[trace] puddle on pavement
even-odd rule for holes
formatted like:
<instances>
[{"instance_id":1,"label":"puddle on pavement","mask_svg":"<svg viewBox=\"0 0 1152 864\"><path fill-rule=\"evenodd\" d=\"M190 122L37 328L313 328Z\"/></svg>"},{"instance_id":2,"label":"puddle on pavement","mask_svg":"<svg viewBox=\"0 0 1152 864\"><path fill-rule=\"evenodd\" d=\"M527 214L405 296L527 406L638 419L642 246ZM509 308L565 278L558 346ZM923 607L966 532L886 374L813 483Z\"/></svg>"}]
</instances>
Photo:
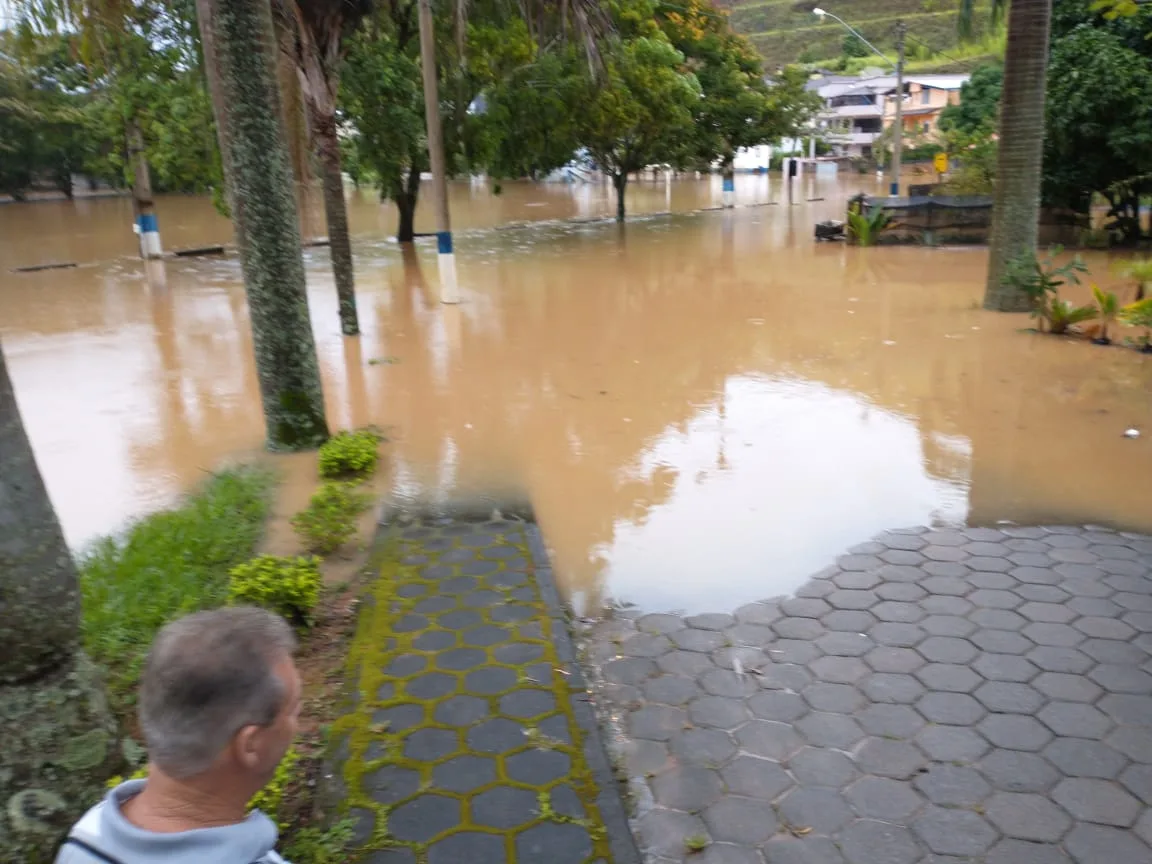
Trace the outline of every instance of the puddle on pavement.
<instances>
[{"instance_id":1,"label":"puddle on pavement","mask_svg":"<svg viewBox=\"0 0 1152 864\"><path fill-rule=\"evenodd\" d=\"M1028 319L978 310L985 263L984 250L856 249L811 241L813 221L841 213L845 195L875 184L869 177L811 186L826 201L641 220L626 226L545 224L513 230L487 230L500 221L598 215L612 208L608 188L509 184L500 198L468 185L454 189L463 304L439 306L434 248L423 243L406 259L387 238L393 212L365 198L353 206L362 339L341 338L326 251L307 252L310 297L332 428L374 423L392 430L382 487L397 504L478 500L494 506L530 499L554 552L559 579L579 609L593 613L609 596L650 609L717 610L791 590L847 548L886 528L932 523L1099 523L1152 532L1152 357L1017 331ZM222 462L258 453L262 433L246 308L235 258L167 261L161 288L137 260L118 260L72 270L5 276L0 291L0 330L23 414L67 536L76 546L170 500ZM0 208L3 267L17 250L53 257L80 252L104 259L130 252L113 229L121 201L88 201L74 207L88 238L66 238L34 214L66 205ZM720 199L718 181L636 184L637 211L707 207ZM168 238L187 228L187 245L225 240L228 227L208 210L186 216L169 200ZM745 203L779 198L779 179L740 178ZM309 477L293 464L287 496L305 500ZM1093 256L1094 278L1111 288L1107 258ZM1134 441L1121 436L1132 425L1145 431Z\"/></svg>"}]
</instances>

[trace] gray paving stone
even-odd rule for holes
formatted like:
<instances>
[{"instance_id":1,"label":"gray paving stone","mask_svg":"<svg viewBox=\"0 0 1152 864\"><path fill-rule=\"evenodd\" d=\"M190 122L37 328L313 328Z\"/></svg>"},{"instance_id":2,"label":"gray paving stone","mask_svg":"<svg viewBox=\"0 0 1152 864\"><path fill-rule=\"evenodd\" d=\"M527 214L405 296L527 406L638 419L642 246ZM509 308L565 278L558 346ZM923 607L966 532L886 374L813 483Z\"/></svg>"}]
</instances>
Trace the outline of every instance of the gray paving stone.
<instances>
[{"instance_id":1,"label":"gray paving stone","mask_svg":"<svg viewBox=\"0 0 1152 864\"><path fill-rule=\"evenodd\" d=\"M777 662L804 665L821 656L820 650L809 640L785 639L779 639L766 650L773 662Z\"/></svg>"},{"instance_id":2,"label":"gray paving stone","mask_svg":"<svg viewBox=\"0 0 1152 864\"><path fill-rule=\"evenodd\" d=\"M776 832L777 827L776 816L770 803L766 800L729 795L707 808L702 815L711 836L714 840L754 846L764 842Z\"/></svg>"},{"instance_id":3,"label":"gray paving stone","mask_svg":"<svg viewBox=\"0 0 1152 864\"><path fill-rule=\"evenodd\" d=\"M1019 656L984 652L972 663L972 669L988 680L1019 682L1029 682L1041 673L1040 668L1030 660Z\"/></svg>"},{"instance_id":4,"label":"gray paving stone","mask_svg":"<svg viewBox=\"0 0 1152 864\"><path fill-rule=\"evenodd\" d=\"M1039 675L1031 682L1033 687L1051 699L1090 703L1102 696L1103 690L1093 682L1084 676L1061 673L1046 672Z\"/></svg>"},{"instance_id":5,"label":"gray paving stone","mask_svg":"<svg viewBox=\"0 0 1152 864\"><path fill-rule=\"evenodd\" d=\"M1089 677L1103 688L1113 693L1146 694L1152 692L1152 675L1131 666L1108 663L1102 663L1089 672Z\"/></svg>"},{"instance_id":6,"label":"gray paving stone","mask_svg":"<svg viewBox=\"0 0 1152 864\"><path fill-rule=\"evenodd\" d=\"M779 662L773 662L760 670L758 676L762 688L769 689L780 689L795 692L799 692L812 681L812 676L803 665Z\"/></svg>"},{"instance_id":7,"label":"gray paving stone","mask_svg":"<svg viewBox=\"0 0 1152 864\"><path fill-rule=\"evenodd\" d=\"M925 801L910 782L875 776L866 776L852 784L846 791L846 798L859 816L893 822L906 822L915 813L925 805Z\"/></svg>"},{"instance_id":8,"label":"gray paving stone","mask_svg":"<svg viewBox=\"0 0 1152 864\"><path fill-rule=\"evenodd\" d=\"M976 762L990 749L990 745L985 738L969 728L960 726L928 725L916 735L916 743L930 760L962 764L971 764Z\"/></svg>"},{"instance_id":9,"label":"gray paving stone","mask_svg":"<svg viewBox=\"0 0 1152 864\"><path fill-rule=\"evenodd\" d=\"M816 639L825 633L826 629L821 621L816 618L790 617L777 621L771 627L779 637L786 639Z\"/></svg>"},{"instance_id":10,"label":"gray paving stone","mask_svg":"<svg viewBox=\"0 0 1152 864\"><path fill-rule=\"evenodd\" d=\"M628 727L630 734L636 738L658 741L668 741L675 732L683 729L688 721L686 712L678 708L656 704L649 704L630 714Z\"/></svg>"},{"instance_id":11,"label":"gray paving stone","mask_svg":"<svg viewBox=\"0 0 1152 864\"><path fill-rule=\"evenodd\" d=\"M1098 707L1118 723L1128 725L1146 725L1152 717L1152 697L1144 695L1120 694L1110 693L1097 702Z\"/></svg>"},{"instance_id":12,"label":"gray paving stone","mask_svg":"<svg viewBox=\"0 0 1152 864\"><path fill-rule=\"evenodd\" d=\"M1077 820L1126 828L1133 826L1143 810L1141 803L1116 783L1099 779L1081 778L1069 778L1060 782L1052 792L1052 798Z\"/></svg>"},{"instance_id":13,"label":"gray paving stone","mask_svg":"<svg viewBox=\"0 0 1152 864\"><path fill-rule=\"evenodd\" d=\"M894 704L874 704L856 715L861 726L870 735L888 738L912 738L925 724L924 718L909 706Z\"/></svg>"},{"instance_id":14,"label":"gray paving stone","mask_svg":"<svg viewBox=\"0 0 1152 864\"><path fill-rule=\"evenodd\" d=\"M568 754L557 750L530 749L504 758L505 772L509 778L520 783L538 786L544 786L569 774L571 769L571 760Z\"/></svg>"},{"instance_id":15,"label":"gray paving stone","mask_svg":"<svg viewBox=\"0 0 1152 864\"><path fill-rule=\"evenodd\" d=\"M916 747L906 741L897 741L881 738L869 737L859 746L853 757L862 772L869 774L901 780L910 778L926 765L926 759Z\"/></svg>"},{"instance_id":16,"label":"gray paving stone","mask_svg":"<svg viewBox=\"0 0 1152 864\"><path fill-rule=\"evenodd\" d=\"M577 824L546 821L518 834L516 838L516 846L519 860L528 861L548 861L557 864L583 864L593 852L593 846L587 828Z\"/></svg>"},{"instance_id":17,"label":"gray paving stone","mask_svg":"<svg viewBox=\"0 0 1152 864\"><path fill-rule=\"evenodd\" d=\"M362 780L365 792L376 802L388 805L397 803L415 794L420 786L421 780L419 772L392 764L387 764L375 771L365 774Z\"/></svg>"},{"instance_id":18,"label":"gray paving stone","mask_svg":"<svg viewBox=\"0 0 1152 864\"><path fill-rule=\"evenodd\" d=\"M708 653L725 645L727 640L723 633L717 631L692 628L687 628L682 630L672 632L667 638L679 648L686 651Z\"/></svg>"},{"instance_id":19,"label":"gray paving stone","mask_svg":"<svg viewBox=\"0 0 1152 864\"><path fill-rule=\"evenodd\" d=\"M1152 850L1139 839L1137 835L1131 832L1113 827L1083 823L1075 826L1064 840L1065 848L1077 864L1101 864L1101 862L1124 862L1124 864L1152 864Z\"/></svg>"},{"instance_id":20,"label":"gray paving stone","mask_svg":"<svg viewBox=\"0 0 1152 864\"><path fill-rule=\"evenodd\" d=\"M790 617L818 618L831 611L832 607L823 599L796 597L787 599L781 602L780 606L781 612Z\"/></svg>"},{"instance_id":21,"label":"gray paving stone","mask_svg":"<svg viewBox=\"0 0 1152 864\"><path fill-rule=\"evenodd\" d=\"M556 700L554 694L548 691L539 689L519 689L507 694L501 698L499 704L501 713L510 717L528 719L542 716L556 710Z\"/></svg>"},{"instance_id":22,"label":"gray paving stone","mask_svg":"<svg viewBox=\"0 0 1152 864\"><path fill-rule=\"evenodd\" d=\"M917 775L913 782L916 788L930 803L940 806L972 808L979 804L993 792L992 788L977 771L969 767L941 764L929 766L928 772Z\"/></svg>"},{"instance_id":23,"label":"gray paving stone","mask_svg":"<svg viewBox=\"0 0 1152 864\"><path fill-rule=\"evenodd\" d=\"M669 750L667 745L663 743L643 740L632 740L623 745L624 753L623 757L627 771L632 776L641 776L654 775L665 769L669 763Z\"/></svg>"},{"instance_id":24,"label":"gray paving stone","mask_svg":"<svg viewBox=\"0 0 1152 864\"><path fill-rule=\"evenodd\" d=\"M961 664L970 663L979 653L977 649L972 643L959 638L949 637L933 636L918 645L915 649L930 662Z\"/></svg>"},{"instance_id":25,"label":"gray paving stone","mask_svg":"<svg viewBox=\"0 0 1152 864\"><path fill-rule=\"evenodd\" d=\"M711 766L720 765L736 752L736 746L728 733L714 729L689 729L675 734L670 742L671 750L682 763L699 763Z\"/></svg>"},{"instance_id":26,"label":"gray paving stone","mask_svg":"<svg viewBox=\"0 0 1152 864\"><path fill-rule=\"evenodd\" d=\"M752 720L737 731L736 736L740 749L752 755L783 761L791 757L803 745L803 741L791 725L772 721Z\"/></svg>"},{"instance_id":27,"label":"gray paving stone","mask_svg":"<svg viewBox=\"0 0 1152 864\"><path fill-rule=\"evenodd\" d=\"M853 564L864 564L865 566L844 567L843 563L839 565L842 571L833 576L831 580L838 588L864 590L870 589L878 585L881 581L874 571L885 563L874 556L852 556L858 559ZM868 559L860 562L859 558Z\"/></svg>"},{"instance_id":28,"label":"gray paving stone","mask_svg":"<svg viewBox=\"0 0 1152 864\"><path fill-rule=\"evenodd\" d=\"M739 754L721 770L721 776L728 790L736 794L767 800L772 800L791 788L794 782L791 776L777 762L744 754Z\"/></svg>"},{"instance_id":29,"label":"gray paving stone","mask_svg":"<svg viewBox=\"0 0 1152 864\"><path fill-rule=\"evenodd\" d=\"M681 630L687 626L681 617L675 615L655 613L643 616L637 619L636 624L640 631L657 634L666 634Z\"/></svg>"},{"instance_id":30,"label":"gray paving stone","mask_svg":"<svg viewBox=\"0 0 1152 864\"><path fill-rule=\"evenodd\" d=\"M1135 666L1146 664L1149 659L1149 653L1139 645L1132 642L1122 642L1111 640L1093 638L1087 640L1079 645L1078 649L1099 663L1128 665Z\"/></svg>"},{"instance_id":31,"label":"gray paving stone","mask_svg":"<svg viewBox=\"0 0 1152 864\"><path fill-rule=\"evenodd\" d=\"M400 841L424 843L457 825L462 821L462 806L460 801L454 798L433 794L422 794L390 811L388 822L388 829L391 836Z\"/></svg>"},{"instance_id":32,"label":"gray paving stone","mask_svg":"<svg viewBox=\"0 0 1152 864\"><path fill-rule=\"evenodd\" d=\"M663 675L644 682L643 693L645 698L653 702L674 706L682 706L701 695L701 688L695 679L678 675ZM723 670L712 670L719 673Z\"/></svg>"},{"instance_id":33,"label":"gray paving stone","mask_svg":"<svg viewBox=\"0 0 1152 864\"><path fill-rule=\"evenodd\" d=\"M913 827L915 832L933 852L945 855L974 856L983 854L997 839L997 833L979 814L966 810L929 806L914 820Z\"/></svg>"},{"instance_id":34,"label":"gray paving stone","mask_svg":"<svg viewBox=\"0 0 1152 864\"><path fill-rule=\"evenodd\" d=\"M744 623L740 623L723 631L726 638L732 645L757 647L765 644L775 639L776 635L769 626Z\"/></svg>"},{"instance_id":35,"label":"gray paving stone","mask_svg":"<svg viewBox=\"0 0 1152 864\"><path fill-rule=\"evenodd\" d=\"M986 682L972 693L989 711L1001 713L1035 714L1045 703L1046 699L1042 694L1027 684L1008 682Z\"/></svg>"},{"instance_id":36,"label":"gray paving stone","mask_svg":"<svg viewBox=\"0 0 1152 864\"><path fill-rule=\"evenodd\" d=\"M899 623L915 623L926 617L926 612L915 602L886 599L871 608L870 614L881 621ZM892 588L913 588L918 587L911 585L893 585Z\"/></svg>"},{"instance_id":37,"label":"gray paving stone","mask_svg":"<svg viewBox=\"0 0 1152 864\"><path fill-rule=\"evenodd\" d=\"M972 604L960 596L945 595L932 593L921 601L921 605L930 615L961 616L968 614L974 608ZM926 590L929 587L925 585Z\"/></svg>"},{"instance_id":38,"label":"gray paving stone","mask_svg":"<svg viewBox=\"0 0 1152 864\"><path fill-rule=\"evenodd\" d=\"M888 673L874 673L860 682L859 686L866 698L875 703L911 704L918 700L926 691L924 686L915 678L909 675Z\"/></svg>"},{"instance_id":39,"label":"gray paving stone","mask_svg":"<svg viewBox=\"0 0 1152 864\"><path fill-rule=\"evenodd\" d=\"M763 864L763 858L757 850L732 843L723 843L713 842L700 853L691 854L693 864Z\"/></svg>"},{"instance_id":40,"label":"gray paving stone","mask_svg":"<svg viewBox=\"0 0 1152 864\"><path fill-rule=\"evenodd\" d=\"M1046 705L1037 715L1038 719L1057 735L1096 739L1101 739L1110 731L1114 724L1105 714L1089 704L1054 701Z\"/></svg>"},{"instance_id":41,"label":"gray paving stone","mask_svg":"<svg viewBox=\"0 0 1152 864\"><path fill-rule=\"evenodd\" d=\"M1070 829L1073 823L1066 813L1046 796L1042 794L998 792L986 802L987 817L1006 837L1036 842L1056 842Z\"/></svg>"},{"instance_id":42,"label":"gray paving stone","mask_svg":"<svg viewBox=\"0 0 1152 864\"><path fill-rule=\"evenodd\" d=\"M666 636L654 634L638 633L623 641L619 646L619 652L625 656L641 658L656 658L672 650L672 643ZM523 654L533 648L540 652L543 647L523 644L513 644L495 649L493 655L498 662L513 664L520 664L536 658L528 657L520 659Z\"/></svg>"},{"instance_id":43,"label":"gray paving stone","mask_svg":"<svg viewBox=\"0 0 1152 864\"><path fill-rule=\"evenodd\" d=\"M915 672L915 677L931 690L961 693L971 692L983 683L983 679L973 671L969 666L954 664L932 663L924 666Z\"/></svg>"},{"instance_id":44,"label":"gray paving stone","mask_svg":"<svg viewBox=\"0 0 1152 864\"><path fill-rule=\"evenodd\" d=\"M840 787L846 786L859 776L856 766L846 754L829 749L809 747L804 747L791 757L788 763L789 769L798 782L806 786L817 786Z\"/></svg>"},{"instance_id":45,"label":"gray paving stone","mask_svg":"<svg viewBox=\"0 0 1152 864\"><path fill-rule=\"evenodd\" d=\"M1141 727L1121 727L1114 731L1107 739L1108 745L1135 761L1143 763L1152 763L1152 729L1147 726Z\"/></svg>"},{"instance_id":46,"label":"gray paving stone","mask_svg":"<svg viewBox=\"0 0 1152 864\"><path fill-rule=\"evenodd\" d=\"M793 721L804 715L809 710L807 705L799 694L785 691L766 691L751 697L747 703L753 715L760 719L788 722Z\"/></svg>"},{"instance_id":47,"label":"gray paving stone","mask_svg":"<svg viewBox=\"0 0 1152 864\"><path fill-rule=\"evenodd\" d=\"M787 834L779 834L761 847L765 859L773 864L844 864L844 859L836 845L830 838L812 835L797 837Z\"/></svg>"},{"instance_id":48,"label":"gray paving stone","mask_svg":"<svg viewBox=\"0 0 1152 864\"><path fill-rule=\"evenodd\" d=\"M842 749L849 749L865 737L863 730L852 717L836 713L812 711L795 723L794 728L803 736L804 740L812 745Z\"/></svg>"},{"instance_id":49,"label":"gray paving stone","mask_svg":"<svg viewBox=\"0 0 1152 864\"><path fill-rule=\"evenodd\" d=\"M494 667L487 667L468 673L464 678L464 688L472 693L483 694L493 694L503 692L514 686L517 682L517 674L513 669ZM645 663L648 661L627 661Z\"/></svg>"},{"instance_id":50,"label":"gray paving stone","mask_svg":"<svg viewBox=\"0 0 1152 864\"><path fill-rule=\"evenodd\" d=\"M855 822L840 834L841 850L849 864L914 864L922 858L922 850L908 829L888 822L863 819Z\"/></svg>"},{"instance_id":51,"label":"gray paving stone","mask_svg":"<svg viewBox=\"0 0 1152 864\"><path fill-rule=\"evenodd\" d=\"M875 643L865 634L832 631L825 634L816 640L816 645L824 654L845 657L861 657L874 647Z\"/></svg>"},{"instance_id":52,"label":"gray paving stone","mask_svg":"<svg viewBox=\"0 0 1152 864\"><path fill-rule=\"evenodd\" d=\"M911 673L925 665L927 661L921 656L909 647L878 646L870 651L864 657L864 662L877 672L886 673Z\"/></svg>"},{"instance_id":53,"label":"gray paving stone","mask_svg":"<svg viewBox=\"0 0 1152 864\"><path fill-rule=\"evenodd\" d=\"M916 709L930 722L949 725L971 725L976 723L987 713L985 708L972 697L966 694L935 691L930 691L916 703Z\"/></svg>"},{"instance_id":54,"label":"gray paving stone","mask_svg":"<svg viewBox=\"0 0 1152 864\"><path fill-rule=\"evenodd\" d=\"M1035 754L996 748L986 754L980 761L977 767L990 783L997 789L1009 792L1047 792L1059 781L1060 774L1050 761Z\"/></svg>"},{"instance_id":55,"label":"gray paving stone","mask_svg":"<svg viewBox=\"0 0 1152 864\"><path fill-rule=\"evenodd\" d=\"M1094 665L1094 661L1082 652L1072 648L1056 646L1042 646L1034 649L1027 654L1027 658L1044 671L1074 674L1084 674ZM1031 625L1035 626L1047 626L1045 625Z\"/></svg>"},{"instance_id":56,"label":"gray paving stone","mask_svg":"<svg viewBox=\"0 0 1152 864\"><path fill-rule=\"evenodd\" d=\"M404 740L404 754L408 759L424 762L434 762L453 754L460 749L459 734L455 731L440 729L418 729L409 733Z\"/></svg>"},{"instance_id":57,"label":"gray paving stone","mask_svg":"<svg viewBox=\"0 0 1152 864\"><path fill-rule=\"evenodd\" d=\"M1125 756L1103 743L1089 740L1066 737L1059 737L1043 750L1044 757L1062 773L1072 777L1091 777L1107 779L1115 779L1128 763Z\"/></svg>"},{"instance_id":58,"label":"gray paving stone","mask_svg":"<svg viewBox=\"0 0 1152 864\"><path fill-rule=\"evenodd\" d=\"M731 626L735 623L735 619L732 615L721 613L707 613L686 617L685 622L691 627L706 630L723 630Z\"/></svg>"},{"instance_id":59,"label":"gray paving stone","mask_svg":"<svg viewBox=\"0 0 1152 864\"><path fill-rule=\"evenodd\" d=\"M536 794L528 790L502 785L485 791L474 797L471 804L473 818L476 823L493 828L510 829L534 821L538 805Z\"/></svg>"},{"instance_id":60,"label":"gray paving stone","mask_svg":"<svg viewBox=\"0 0 1152 864\"><path fill-rule=\"evenodd\" d=\"M434 788L457 792L469 792L496 780L496 764L494 758L469 755L463 755L451 759L434 767L432 776Z\"/></svg>"},{"instance_id":61,"label":"gray paving stone","mask_svg":"<svg viewBox=\"0 0 1152 864\"><path fill-rule=\"evenodd\" d=\"M1025 716L1008 714L991 714L979 723L978 729L994 746L1006 749L1034 752L1041 750L1052 738L1052 733L1034 718Z\"/></svg>"},{"instance_id":62,"label":"gray paving stone","mask_svg":"<svg viewBox=\"0 0 1152 864\"><path fill-rule=\"evenodd\" d=\"M985 864L1070 864L1070 860L1059 845L1043 844L1026 841L1006 839L996 844L989 852Z\"/></svg>"},{"instance_id":63,"label":"gray paving stone","mask_svg":"<svg viewBox=\"0 0 1152 864\"><path fill-rule=\"evenodd\" d=\"M810 828L818 834L829 834L838 830L853 820L853 813L839 790L830 788L813 786L809 787L799 786L789 791L776 805L781 820L796 828Z\"/></svg>"},{"instance_id":64,"label":"gray paving stone","mask_svg":"<svg viewBox=\"0 0 1152 864\"><path fill-rule=\"evenodd\" d=\"M756 693L760 690L760 685L755 675L749 674L739 674L730 669L723 669L718 668L707 671L698 677L698 686L709 695L733 698L747 697Z\"/></svg>"},{"instance_id":65,"label":"gray paving stone","mask_svg":"<svg viewBox=\"0 0 1152 864\"><path fill-rule=\"evenodd\" d=\"M1042 603L1057 604L1065 603L1079 614L1097 614L1089 611L1081 611L1074 606L1078 603L1096 603L1100 602L1109 603L1096 598L1072 597L1067 591L1053 585L1028 583L1016 585L1012 590L1027 601L1033 601Z\"/></svg>"},{"instance_id":66,"label":"gray paving stone","mask_svg":"<svg viewBox=\"0 0 1152 864\"><path fill-rule=\"evenodd\" d=\"M651 785L656 801L663 806L693 812L700 811L720 798L723 790L723 785L717 771L711 768L695 765L687 765L674 768L659 775L651 781Z\"/></svg>"},{"instance_id":67,"label":"gray paving stone","mask_svg":"<svg viewBox=\"0 0 1152 864\"><path fill-rule=\"evenodd\" d=\"M983 629L975 632L968 637L982 652L989 652L1022 655L1033 649L1034 644L1019 633L1009 630ZM990 615L1002 614L994 610L980 610Z\"/></svg>"},{"instance_id":68,"label":"gray paving stone","mask_svg":"<svg viewBox=\"0 0 1152 864\"><path fill-rule=\"evenodd\" d=\"M1120 782L1139 800L1146 806L1152 806L1152 766L1144 764L1130 765L1120 776Z\"/></svg>"},{"instance_id":69,"label":"gray paving stone","mask_svg":"<svg viewBox=\"0 0 1152 864\"><path fill-rule=\"evenodd\" d=\"M688 838L698 836L706 836L706 828L703 821L698 816L676 810L656 808L643 815L638 822L638 842L643 850L654 856L669 855L675 860L681 860L685 852L685 843Z\"/></svg>"},{"instance_id":70,"label":"gray paving stone","mask_svg":"<svg viewBox=\"0 0 1152 864\"><path fill-rule=\"evenodd\" d=\"M704 696L688 704L689 719L696 725L718 729L732 730L746 722L752 715L742 700L713 696Z\"/></svg>"},{"instance_id":71,"label":"gray paving stone","mask_svg":"<svg viewBox=\"0 0 1152 864\"><path fill-rule=\"evenodd\" d=\"M780 619L783 613L778 604L765 602L746 604L735 611L735 618L742 623L762 625L769 625Z\"/></svg>"},{"instance_id":72,"label":"gray paving stone","mask_svg":"<svg viewBox=\"0 0 1152 864\"><path fill-rule=\"evenodd\" d=\"M859 633L867 631L878 623L878 618L870 612L866 611L846 610L836 610L823 616L820 621L827 630Z\"/></svg>"},{"instance_id":73,"label":"gray paving stone","mask_svg":"<svg viewBox=\"0 0 1152 864\"><path fill-rule=\"evenodd\" d=\"M689 651L677 650L663 655L657 661L657 665L664 673L684 675L690 678L715 667L708 654Z\"/></svg>"},{"instance_id":74,"label":"gray paving stone","mask_svg":"<svg viewBox=\"0 0 1152 864\"><path fill-rule=\"evenodd\" d=\"M817 679L825 682L849 684L855 683L868 674L870 670L864 663L855 657L835 656L825 656L818 659L809 664L808 668Z\"/></svg>"}]
</instances>

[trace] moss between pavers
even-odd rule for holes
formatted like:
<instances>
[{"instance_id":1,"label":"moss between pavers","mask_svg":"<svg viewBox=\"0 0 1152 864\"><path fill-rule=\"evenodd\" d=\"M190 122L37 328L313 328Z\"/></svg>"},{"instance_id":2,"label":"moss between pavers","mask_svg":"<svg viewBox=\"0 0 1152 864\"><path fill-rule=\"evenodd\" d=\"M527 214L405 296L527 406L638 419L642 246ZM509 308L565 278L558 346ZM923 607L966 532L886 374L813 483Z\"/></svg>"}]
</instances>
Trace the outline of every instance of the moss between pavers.
<instances>
[{"instance_id":1,"label":"moss between pavers","mask_svg":"<svg viewBox=\"0 0 1152 864\"><path fill-rule=\"evenodd\" d=\"M380 574L365 600L349 657L348 680L354 683L350 711L333 725L333 738L341 764L338 769L344 809L360 818L361 853L404 845L424 864L428 846L461 830L503 836L507 861L518 861L515 836L544 823L574 823L586 829L593 845L589 860L612 860L607 837L596 802L598 791L584 754L584 734L572 713L572 691L553 643L553 620L528 563L532 559L523 528L516 523L455 524L394 530L383 542L374 563ZM431 792L461 802L462 819L422 843L401 843L388 833L388 815L411 800ZM495 644L467 646L486 655L484 665L455 671L433 663L446 652L447 638L427 638L430 633L456 634L456 626L439 626L439 618L465 609L477 615L479 628L495 624L508 628L509 637ZM534 817L508 830L475 823L470 800L500 785L528 790L537 798ZM470 576L472 591L498 592L502 599L498 605L450 606L418 616L414 610L431 597L452 597L442 589L461 579L462 564L453 562L465 548L495 566L487 573ZM551 717L564 717L569 742L547 736L529 720L501 712L501 699L512 692L552 695ZM466 755L494 759L496 778L465 793L432 785L435 767ZM536 785L509 777L505 758L532 751L560 751L568 756L570 770L564 775ZM496 754L469 749L468 731L482 721L500 717L525 727L522 741ZM418 773L420 787L386 804L373 799L365 779L387 765ZM416 730L441 729L457 735L458 748L428 762L405 753L404 739ZM490 712L471 726L454 726L436 721L436 706L464 694L486 701ZM507 669L515 675L511 685L497 692L466 690L467 674L483 669ZM373 719L382 710L405 705L422 705L424 719L399 733ZM432 698L419 698L408 691L411 683L432 670L455 679L450 689ZM586 814L581 818L554 810L551 791L562 784L574 788ZM497 650L511 645L536 646L540 650L522 663L497 659ZM490 544L464 547L460 538L466 535L491 534ZM548 681L533 678L546 663ZM422 650L416 643L443 646L438 650ZM426 663L394 660L415 657L426 657ZM524 584L516 584L519 572L525 573ZM362 824L370 813L371 826Z\"/></svg>"}]
</instances>

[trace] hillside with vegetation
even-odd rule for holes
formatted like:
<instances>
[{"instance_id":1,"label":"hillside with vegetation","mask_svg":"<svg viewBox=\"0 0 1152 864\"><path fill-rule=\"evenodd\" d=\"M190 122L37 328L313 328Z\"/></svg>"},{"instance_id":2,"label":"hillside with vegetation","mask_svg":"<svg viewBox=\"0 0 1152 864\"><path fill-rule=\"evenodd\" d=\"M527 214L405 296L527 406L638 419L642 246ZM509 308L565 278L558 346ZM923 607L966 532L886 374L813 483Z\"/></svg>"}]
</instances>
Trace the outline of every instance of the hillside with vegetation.
<instances>
[{"instance_id":1,"label":"hillside with vegetation","mask_svg":"<svg viewBox=\"0 0 1152 864\"><path fill-rule=\"evenodd\" d=\"M765 58L767 68L794 63L816 63L834 67L841 63L848 72L877 63L876 58L853 57L853 46L846 44L846 30L831 18L821 19L811 11L820 6L841 17L881 49L895 54L895 24L902 19L908 27L907 54L910 68L926 71L967 71L986 54L996 54L996 44L979 44L998 41L989 37L990 14L986 5L977 7L973 16L975 44L960 47L957 24L959 0L738 0L731 6L731 21L736 30L747 36Z\"/></svg>"}]
</instances>

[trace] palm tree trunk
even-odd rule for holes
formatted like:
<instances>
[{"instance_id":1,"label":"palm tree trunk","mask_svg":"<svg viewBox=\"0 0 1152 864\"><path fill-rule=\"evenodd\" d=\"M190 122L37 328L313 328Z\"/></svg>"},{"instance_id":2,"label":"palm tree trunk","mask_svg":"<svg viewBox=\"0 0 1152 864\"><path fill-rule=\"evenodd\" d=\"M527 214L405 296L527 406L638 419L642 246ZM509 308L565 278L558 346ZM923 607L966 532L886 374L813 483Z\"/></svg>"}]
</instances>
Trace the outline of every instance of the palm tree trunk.
<instances>
[{"instance_id":1,"label":"palm tree trunk","mask_svg":"<svg viewBox=\"0 0 1152 864\"><path fill-rule=\"evenodd\" d=\"M0 833L0 848L10 861L38 861L64 834L77 814L101 794L105 779L118 767L117 730L106 703L98 670L79 651L80 604L77 572L39 471L18 408L2 350L0 353L0 646Z\"/></svg>"},{"instance_id":2,"label":"palm tree trunk","mask_svg":"<svg viewBox=\"0 0 1152 864\"><path fill-rule=\"evenodd\" d=\"M988 273L984 303L985 308L1001 311L1026 311L1031 304L1023 292L1002 284L1009 263L1023 256L1034 256L1037 241L1045 125L1045 93L1052 0L1014 0L1009 9L1007 42L1000 121L1000 142L997 180L993 210Z\"/></svg>"},{"instance_id":3,"label":"palm tree trunk","mask_svg":"<svg viewBox=\"0 0 1152 864\"><path fill-rule=\"evenodd\" d=\"M303 449L319 445L328 435L320 377L309 314L292 180L271 56L274 42L269 4L258 0L197 0L197 11L207 57L215 56L218 86L211 88L233 203L251 321L257 371L265 417L268 446L273 449Z\"/></svg>"},{"instance_id":4,"label":"palm tree trunk","mask_svg":"<svg viewBox=\"0 0 1152 864\"><path fill-rule=\"evenodd\" d=\"M343 182L340 151L333 104L331 111L309 99L310 126L314 146L321 166L324 203L333 272L337 291L342 332L346 335L355 335L359 333L354 284L354 274Z\"/></svg>"}]
</instances>

